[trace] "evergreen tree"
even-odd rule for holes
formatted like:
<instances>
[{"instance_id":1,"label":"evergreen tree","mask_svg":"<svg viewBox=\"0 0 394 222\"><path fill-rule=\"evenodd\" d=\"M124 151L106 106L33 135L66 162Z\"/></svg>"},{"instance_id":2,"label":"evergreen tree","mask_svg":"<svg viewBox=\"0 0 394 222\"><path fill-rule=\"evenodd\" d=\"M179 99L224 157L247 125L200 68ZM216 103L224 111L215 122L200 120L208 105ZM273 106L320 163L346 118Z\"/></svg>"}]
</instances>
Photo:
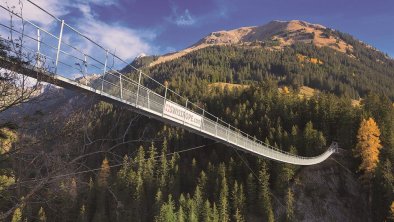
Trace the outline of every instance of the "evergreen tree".
<instances>
[{"instance_id":1,"label":"evergreen tree","mask_svg":"<svg viewBox=\"0 0 394 222\"><path fill-rule=\"evenodd\" d=\"M260 186L260 193L259 197L260 201L260 206L262 207L262 211L264 216L264 220L269 222L273 222L274 220L274 215L271 200L271 194L269 186L269 178L270 176L268 172L268 169L265 162L262 162L261 169L259 172Z\"/></svg>"},{"instance_id":2,"label":"evergreen tree","mask_svg":"<svg viewBox=\"0 0 394 222\"><path fill-rule=\"evenodd\" d=\"M200 186L198 185L197 184L195 191L193 199L194 203L196 207L196 214L199 219L199 221L201 221L203 216L202 213L203 213L204 205L203 199Z\"/></svg>"},{"instance_id":3,"label":"evergreen tree","mask_svg":"<svg viewBox=\"0 0 394 222\"><path fill-rule=\"evenodd\" d=\"M203 199L206 199L207 197L208 190L207 188L208 178L203 170L202 170L198 179L198 186L200 187Z\"/></svg>"},{"instance_id":4,"label":"evergreen tree","mask_svg":"<svg viewBox=\"0 0 394 222\"><path fill-rule=\"evenodd\" d=\"M171 194L170 196L169 194L168 201L161 206L159 215L155 218L155 221L160 222L170 222L174 221L175 222L177 220L177 216L175 212L174 202L173 202Z\"/></svg>"},{"instance_id":5,"label":"evergreen tree","mask_svg":"<svg viewBox=\"0 0 394 222\"><path fill-rule=\"evenodd\" d=\"M179 222L183 222L187 221L185 219L185 213L183 209L182 205L180 205L179 208L177 215L177 221Z\"/></svg>"},{"instance_id":6,"label":"evergreen tree","mask_svg":"<svg viewBox=\"0 0 394 222\"><path fill-rule=\"evenodd\" d=\"M163 199L161 190L159 189L156 194L155 198L154 211L155 215L158 215L160 212L161 207L163 204Z\"/></svg>"},{"instance_id":7,"label":"evergreen tree","mask_svg":"<svg viewBox=\"0 0 394 222\"><path fill-rule=\"evenodd\" d=\"M187 221L194 222L198 222L198 216L197 207L195 202L192 197L191 199L190 196L188 199L187 197L188 211L188 217Z\"/></svg>"},{"instance_id":8,"label":"evergreen tree","mask_svg":"<svg viewBox=\"0 0 394 222\"><path fill-rule=\"evenodd\" d=\"M212 222L219 222L220 220L220 213L218 211L215 203L213 203L212 216Z\"/></svg>"},{"instance_id":9,"label":"evergreen tree","mask_svg":"<svg viewBox=\"0 0 394 222\"><path fill-rule=\"evenodd\" d=\"M237 208L234 215L234 221L237 222L243 222L245 221L241 213L240 214L240 210Z\"/></svg>"},{"instance_id":10,"label":"evergreen tree","mask_svg":"<svg viewBox=\"0 0 394 222\"><path fill-rule=\"evenodd\" d=\"M256 203L256 199L257 195L256 196L257 187L256 185L254 175L253 177L252 173L249 173L248 177L247 178L247 203L248 209L250 212L254 212L255 210Z\"/></svg>"},{"instance_id":11,"label":"evergreen tree","mask_svg":"<svg viewBox=\"0 0 394 222\"><path fill-rule=\"evenodd\" d=\"M303 136L305 153L308 155L317 155L321 153L322 151L323 146L326 145L326 141L322 133L312 127L314 126L310 120L306 125L304 131Z\"/></svg>"},{"instance_id":12,"label":"evergreen tree","mask_svg":"<svg viewBox=\"0 0 394 222\"><path fill-rule=\"evenodd\" d=\"M294 221L294 195L291 189L292 188L288 188L287 192L286 193L285 199L286 213L286 221L290 221L288 222Z\"/></svg>"},{"instance_id":13,"label":"evergreen tree","mask_svg":"<svg viewBox=\"0 0 394 222\"><path fill-rule=\"evenodd\" d=\"M204 209L202 215L202 221L207 222L211 222L212 218L211 208L209 200L206 200L204 205Z\"/></svg>"},{"instance_id":14,"label":"evergreen tree","mask_svg":"<svg viewBox=\"0 0 394 222\"><path fill-rule=\"evenodd\" d=\"M160 164L159 177L159 186L163 193L164 194L166 194L167 187L167 183L169 176L169 168L167 158L167 142L166 138L165 138L162 145L162 150L160 160L161 166Z\"/></svg>"},{"instance_id":15,"label":"evergreen tree","mask_svg":"<svg viewBox=\"0 0 394 222\"><path fill-rule=\"evenodd\" d=\"M220 219L220 221L226 222L230 220L229 215L229 209L228 190L227 181L225 173L225 168L224 164L220 166L221 170L221 174L222 178L221 182L219 200Z\"/></svg>"},{"instance_id":16,"label":"evergreen tree","mask_svg":"<svg viewBox=\"0 0 394 222\"><path fill-rule=\"evenodd\" d=\"M245 204L245 197L242 184L238 185L238 182L235 180L233 188L231 192L232 208L232 212L234 216L236 210L241 211L238 213L243 214L244 214Z\"/></svg>"}]
</instances>

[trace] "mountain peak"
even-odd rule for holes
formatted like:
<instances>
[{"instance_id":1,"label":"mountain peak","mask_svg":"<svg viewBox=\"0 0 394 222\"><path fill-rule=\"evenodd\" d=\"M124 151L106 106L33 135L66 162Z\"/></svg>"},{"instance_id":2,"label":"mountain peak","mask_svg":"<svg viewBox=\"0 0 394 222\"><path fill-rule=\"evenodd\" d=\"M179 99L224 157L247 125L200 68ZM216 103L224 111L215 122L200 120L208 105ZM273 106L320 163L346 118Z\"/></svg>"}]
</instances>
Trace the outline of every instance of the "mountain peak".
<instances>
[{"instance_id":1,"label":"mountain peak","mask_svg":"<svg viewBox=\"0 0 394 222\"><path fill-rule=\"evenodd\" d=\"M190 47L184 50L178 52L165 55L160 57L149 66L151 66L178 58L196 50L210 46L219 45L231 45L254 46L259 46L269 48L275 50L279 50L287 46L300 42L308 44L313 44L318 47L329 47L343 53L353 52L353 47L342 39L332 33L332 29L327 28L323 25L315 24L300 20L283 21L275 20L261 26L251 26L243 27L231 30L225 30L213 32L206 36Z\"/></svg>"}]
</instances>

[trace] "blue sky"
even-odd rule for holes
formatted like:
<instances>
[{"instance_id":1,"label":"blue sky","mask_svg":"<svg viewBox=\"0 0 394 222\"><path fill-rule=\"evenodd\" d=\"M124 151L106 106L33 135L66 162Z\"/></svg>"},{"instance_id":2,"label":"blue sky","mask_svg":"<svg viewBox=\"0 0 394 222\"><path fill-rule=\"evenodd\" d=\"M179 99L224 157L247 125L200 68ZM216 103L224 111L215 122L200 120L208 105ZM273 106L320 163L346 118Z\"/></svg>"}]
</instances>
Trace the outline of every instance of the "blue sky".
<instances>
[{"instance_id":1,"label":"blue sky","mask_svg":"<svg viewBox=\"0 0 394 222\"><path fill-rule=\"evenodd\" d=\"M328 1L306 0L277 0L273 1L259 0L133 0L35 0L36 3L47 9L70 24L75 26L83 32L112 50L116 50L122 57L130 60L141 53L150 54L161 54L185 48L193 44L206 35L213 31L233 29L244 26L262 25L272 20L288 20L297 19L319 24L352 34L359 39L394 57L394 0L378 0L374 1L358 0L338 0ZM47 17L37 15L25 2L25 12L31 19L44 24L50 29L57 30Z\"/></svg>"}]
</instances>

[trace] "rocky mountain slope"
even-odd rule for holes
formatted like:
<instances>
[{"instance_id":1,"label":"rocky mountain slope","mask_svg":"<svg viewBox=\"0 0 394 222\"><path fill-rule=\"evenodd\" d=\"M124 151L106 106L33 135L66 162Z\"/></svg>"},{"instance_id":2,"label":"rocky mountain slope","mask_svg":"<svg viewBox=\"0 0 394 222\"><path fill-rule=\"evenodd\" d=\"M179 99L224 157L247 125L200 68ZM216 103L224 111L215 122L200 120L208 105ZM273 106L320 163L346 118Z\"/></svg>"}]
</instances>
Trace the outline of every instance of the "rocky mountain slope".
<instances>
[{"instance_id":1,"label":"rocky mountain slope","mask_svg":"<svg viewBox=\"0 0 394 222\"><path fill-rule=\"evenodd\" d=\"M242 27L234 30L222 31L213 32L190 47L183 50L158 57L154 62L151 62L149 66L153 66L165 62L181 57L189 53L209 46L220 45L233 45L260 46L272 49L280 49L286 46L299 42L308 43L313 44L318 47L328 47L343 53L347 53L352 56L353 46L340 37L334 34L332 29L326 27L318 24L312 24L304 21L296 20L290 21L272 21L265 25L261 26Z\"/></svg>"},{"instance_id":2,"label":"rocky mountain slope","mask_svg":"<svg viewBox=\"0 0 394 222\"><path fill-rule=\"evenodd\" d=\"M360 184L356 174L349 170L350 156L350 152L343 152L333 155L330 159L321 164L304 168L300 171L295 180L296 182L292 185L296 195L296 215L297 221L361 221L370 221L371 216L367 204L367 194Z\"/></svg>"}]
</instances>

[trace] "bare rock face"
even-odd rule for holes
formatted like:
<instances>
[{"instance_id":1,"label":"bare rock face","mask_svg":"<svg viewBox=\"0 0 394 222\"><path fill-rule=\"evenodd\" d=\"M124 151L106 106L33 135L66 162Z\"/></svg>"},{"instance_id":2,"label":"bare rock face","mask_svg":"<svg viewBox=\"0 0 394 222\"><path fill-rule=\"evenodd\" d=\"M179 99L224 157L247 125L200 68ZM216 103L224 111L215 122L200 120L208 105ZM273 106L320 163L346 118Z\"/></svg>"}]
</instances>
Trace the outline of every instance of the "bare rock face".
<instances>
[{"instance_id":1,"label":"bare rock face","mask_svg":"<svg viewBox=\"0 0 394 222\"><path fill-rule=\"evenodd\" d=\"M267 47L271 49L278 50L295 43L300 42L316 45L318 47L329 47L343 53L350 53L353 51L353 47L338 37L332 34L330 29L318 24L312 24L304 21L296 20L290 21L272 21L265 25L259 26L243 27L233 30L213 32L206 36L190 47L183 50L158 57L156 61L152 62L149 66L152 66L178 58L196 50L210 46L221 45L250 45L254 43L261 43L261 46ZM270 43L275 42L275 44L264 44L268 42Z\"/></svg>"},{"instance_id":2,"label":"bare rock face","mask_svg":"<svg viewBox=\"0 0 394 222\"><path fill-rule=\"evenodd\" d=\"M325 221L329 222L338 221L351 221L366 222L371 221L371 216L369 211L366 191L361 186L356 175L348 171L345 163L349 162L339 154L333 156L334 160L329 159L320 164L303 168L296 178L300 183L295 183L293 187L295 195L295 209L297 221Z\"/></svg>"}]
</instances>

